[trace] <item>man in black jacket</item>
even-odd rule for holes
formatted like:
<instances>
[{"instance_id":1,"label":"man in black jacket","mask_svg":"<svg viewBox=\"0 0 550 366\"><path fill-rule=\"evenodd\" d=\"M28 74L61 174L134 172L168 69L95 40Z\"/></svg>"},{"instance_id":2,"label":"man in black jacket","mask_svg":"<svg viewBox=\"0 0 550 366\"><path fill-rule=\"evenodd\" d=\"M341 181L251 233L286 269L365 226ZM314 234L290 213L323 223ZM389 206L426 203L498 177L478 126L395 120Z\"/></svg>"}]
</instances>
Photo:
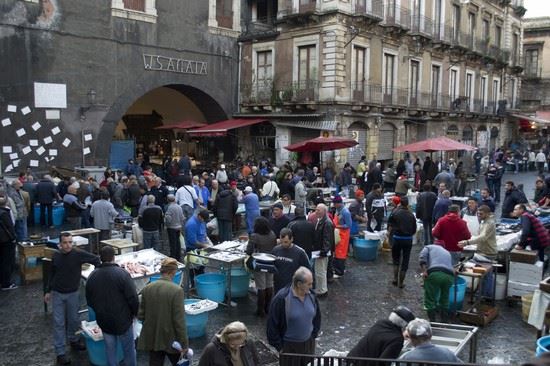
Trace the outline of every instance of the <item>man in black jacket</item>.
<instances>
[{"instance_id":1,"label":"man in black jacket","mask_svg":"<svg viewBox=\"0 0 550 366\"><path fill-rule=\"evenodd\" d=\"M65 337L68 335L71 347L76 350L85 350L85 346L79 342L79 336L75 334L79 325L79 317L78 312L80 304L79 299L79 290L82 264L89 263L99 267L100 262L98 257L90 253L77 249L73 249L72 235L65 233L61 233L58 247L59 251L55 252L52 259L51 270L48 283L46 285L44 300L47 304L51 299L52 303L54 334L54 344L58 365L66 365L71 363L70 359L65 354Z\"/></svg>"},{"instance_id":2,"label":"man in black jacket","mask_svg":"<svg viewBox=\"0 0 550 366\"><path fill-rule=\"evenodd\" d=\"M216 195L216 198L214 202L214 213L218 223L219 241L222 242L232 240L232 226L233 220L238 208L238 202L236 197L230 189L224 189Z\"/></svg>"},{"instance_id":3,"label":"man in black jacket","mask_svg":"<svg viewBox=\"0 0 550 366\"><path fill-rule=\"evenodd\" d=\"M18 287L11 281L11 277L15 263L15 252L16 234L9 207L7 207L8 198L4 196L0 196L0 283L2 287L2 290L10 290Z\"/></svg>"},{"instance_id":4,"label":"man in black jacket","mask_svg":"<svg viewBox=\"0 0 550 366\"><path fill-rule=\"evenodd\" d=\"M287 227L292 230L293 235L295 244L303 249L307 254L309 259L311 259L311 254L313 247L315 229L314 225L307 220L305 216L304 209L301 207L296 207L295 212L295 216L290 222Z\"/></svg>"},{"instance_id":5,"label":"man in black jacket","mask_svg":"<svg viewBox=\"0 0 550 366\"><path fill-rule=\"evenodd\" d=\"M367 225L367 230L371 232L376 231L380 231L385 214L386 207L386 203L382 192L382 188L379 183L375 183L371 185L372 189L367 195L365 201L365 205L368 218ZM373 219L377 222L373 230L371 223Z\"/></svg>"},{"instance_id":6,"label":"man in black jacket","mask_svg":"<svg viewBox=\"0 0 550 366\"><path fill-rule=\"evenodd\" d=\"M86 297L88 305L94 310L98 324L102 330L105 343L105 349L108 365L118 364L117 357L117 341L121 342L124 353L124 364L128 366L137 366L133 329L133 319L137 316L139 305L138 297L134 283L128 272L117 265L114 261L114 248L105 245L100 251L101 265L94 270L89 277L86 286Z\"/></svg>"},{"instance_id":7,"label":"man in black jacket","mask_svg":"<svg viewBox=\"0 0 550 366\"><path fill-rule=\"evenodd\" d=\"M67 193L63 197L63 204L65 212L66 220L68 223L71 230L81 229L82 216L82 212L86 209L86 205L82 202L79 201L76 195L77 191L77 187L70 185L67 190Z\"/></svg>"},{"instance_id":8,"label":"man in black jacket","mask_svg":"<svg viewBox=\"0 0 550 366\"><path fill-rule=\"evenodd\" d=\"M321 314L319 304L314 294L310 291L313 284L313 277L311 271L304 267L299 267L292 276L292 283L280 290L272 300L267 325L267 337L269 344L282 353L315 354L315 339L319 334L321 323ZM279 362L280 366L304 366L310 363L311 359L289 358L282 356Z\"/></svg>"},{"instance_id":9,"label":"man in black jacket","mask_svg":"<svg viewBox=\"0 0 550 366\"><path fill-rule=\"evenodd\" d=\"M143 231L143 243L145 249L149 248L158 249L160 245L160 231L163 223L164 217L163 211L161 207L155 204L155 195L147 195L147 205L138 220L139 225Z\"/></svg>"},{"instance_id":10,"label":"man in black jacket","mask_svg":"<svg viewBox=\"0 0 550 366\"><path fill-rule=\"evenodd\" d=\"M399 306L392 311L387 319L382 319L377 321L352 349L346 357L369 358L392 359L398 358L402 350L404 341L403 332L409 322L415 319L414 314L407 308L403 306ZM360 361L351 361L351 365L356 366L363 366L376 365L376 362Z\"/></svg>"},{"instance_id":11,"label":"man in black jacket","mask_svg":"<svg viewBox=\"0 0 550 366\"><path fill-rule=\"evenodd\" d=\"M39 182L36 187L36 194L37 200L40 205L40 223L42 226L46 226L46 208L47 210L48 219L47 222L50 227L53 227L53 213L52 208L53 202L58 196L54 183L49 175L45 175Z\"/></svg>"},{"instance_id":12,"label":"man in black jacket","mask_svg":"<svg viewBox=\"0 0 550 366\"><path fill-rule=\"evenodd\" d=\"M313 251L317 252L314 261L315 283L315 294L320 297L328 295L327 278L327 273L329 258L334 251L335 244L334 237L334 227L327 215L328 210L326 204L318 204L315 211L316 220L313 247Z\"/></svg>"},{"instance_id":13,"label":"man in black jacket","mask_svg":"<svg viewBox=\"0 0 550 366\"><path fill-rule=\"evenodd\" d=\"M521 191L515 186L513 181L507 181L505 184L505 190L506 190L504 199L502 204L501 215L502 218L516 218L512 216L513 208L518 204L524 204L528 202L525 194Z\"/></svg>"},{"instance_id":14,"label":"man in black jacket","mask_svg":"<svg viewBox=\"0 0 550 366\"><path fill-rule=\"evenodd\" d=\"M408 197L402 197L400 205L394 210L388 221L388 229L392 238L392 257L394 268L394 278L392 282L394 286L404 287L404 283L405 275L408 269L410 254L412 247L413 236L416 232L416 218L410 210L408 204Z\"/></svg>"},{"instance_id":15,"label":"man in black jacket","mask_svg":"<svg viewBox=\"0 0 550 366\"><path fill-rule=\"evenodd\" d=\"M416 217L422 221L424 233L423 231L423 235L424 245L432 244L433 240L432 233L433 223L432 219L434 206L437 200L437 195L431 190L431 186L429 183L425 183L423 187L423 191L417 196Z\"/></svg>"}]
</instances>

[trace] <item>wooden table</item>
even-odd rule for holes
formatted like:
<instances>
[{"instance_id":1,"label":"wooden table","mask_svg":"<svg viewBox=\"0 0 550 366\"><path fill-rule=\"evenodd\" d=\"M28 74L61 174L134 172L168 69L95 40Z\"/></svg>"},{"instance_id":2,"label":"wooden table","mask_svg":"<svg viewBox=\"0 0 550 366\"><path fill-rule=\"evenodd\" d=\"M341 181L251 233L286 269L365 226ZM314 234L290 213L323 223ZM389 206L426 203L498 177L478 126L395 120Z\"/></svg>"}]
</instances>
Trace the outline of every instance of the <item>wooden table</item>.
<instances>
[{"instance_id":1,"label":"wooden table","mask_svg":"<svg viewBox=\"0 0 550 366\"><path fill-rule=\"evenodd\" d=\"M85 229L81 229L66 231L66 232L73 236L88 236L95 235L95 242L97 246L96 248L97 252L95 253L99 253L100 246L99 237L100 230L93 228L83 228ZM90 250L90 252L93 252L93 245L91 239L89 242Z\"/></svg>"},{"instance_id":2,"label":"wooden table","mask_svg":"<svg viewBox=\"0 0 550 366\"><path fill-rule=\"evenodd\" d=\"M46 244L36 245L32 245L28 244L18 243L19 261L20 272L23 283L27 284L31 281L36 280L41 280L43 276L42 273L42 264L41 259L44 255Z\"/></svg>"},{"instance_id":3,"label":"wooden table","mask_svg":"<svg viewBox=\"0 0 550 366\"><path fill-rule=\"evenodd\" d=\"M112 247L116 250L119 255L124 253L123 250L127 249L131 249L133 252L135 248L139 246L139 244L137 243L133 243L131 240L127 239L110 239L108 240L104 240L100 242L103 245L111 246Z\"/></svg>"}]
</instances>

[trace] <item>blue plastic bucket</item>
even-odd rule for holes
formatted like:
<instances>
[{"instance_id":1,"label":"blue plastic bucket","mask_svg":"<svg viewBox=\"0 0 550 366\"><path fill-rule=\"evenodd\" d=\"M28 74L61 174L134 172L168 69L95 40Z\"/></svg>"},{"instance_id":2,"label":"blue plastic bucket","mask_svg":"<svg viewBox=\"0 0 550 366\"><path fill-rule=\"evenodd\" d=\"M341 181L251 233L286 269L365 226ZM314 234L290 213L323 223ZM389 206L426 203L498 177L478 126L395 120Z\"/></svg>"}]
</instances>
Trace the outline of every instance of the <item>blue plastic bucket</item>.
<instances>
[{"instance_id":1,"label":"blue plastic bucket","mask_svg":"<svg viewBox=\"0 0 550 366\"><path fill-rule=\"evenodd\" d=\"M53 225L59 227L63 224L65 215L64 208L62 204L52 205L52 213ZM41 224L40 223L40 204L36 204L33 211L35 223L37 225ZM52 225L52 223L48 223L48 225ZM47 212L46 214L46 221L47 219Z\"/></svg>"},{"instance_id":2,"label":"blue plastic bucket","mask_svg":"<svg viewBox=\"0 0 550 366\"><path fill-rule=\"evenodd\" d=\"M355 238L353 242L354 257L359 261L373 261L377 259L378 253L378 248L381 240L373 240L369 239Z\"/></svg>"},{"instance_id":3,"label":"blue plastic bucket","mask_svg":"<svg viewBox=\"0 0 550 366\"><path fill-rule=\"evenodd\" d=\"M207 273L196 276L195 281L198 296L202 298L211 300L220 303L224 301L225 296L226 278L224 274L216 273Z\"/></svg>"},{"instance_id":4,"label":"blue plastic bucket","mask_svg":"<svg viewBox=\"0 0 550 366\"><path fill-rule=\"evenodd\" d=\"M188 338L196 338L204 336L206 332L206 326L208 319L208 312L205 312L195 315L186 314L185 316L187 333ZM201 300L196 299L185 299L184 302L186 305L195 303Z\"/></svg>"},{"instance_id":5,"label":"blue plastic bucket","mask_svg":"<svg viewBox=\"0 0 550 366\"><path fill-rule=\"evenodd\" d=\"M542 354L550 351L550 336L545 336L540 338L539 338L536 343L537 346L536 351L536 356L538 357L542 355Z\"/></svg>"},{"instance_id":6,"label":"blue plastic bucket","mask_svg":"<svg viewBox=\"0 0 550 366\"><path fill-rule=\"evenodd\" d=\"M233 268L231 271L231 297L237 298L246 297L248 293L249 285L249 281L250 277L248 272L242 268Z\"/></svg>"},{"instance_id":7,"label":"blue plastic bucket","mask_svg":"<svg viewBox=\"0 0 550 366\"><path fill-rule=\"evenodd\" d=\"M463 305L467 285L466 280L461 277L456 277L456 283L451 286L449 290L449 307L448 307L450 311L454 311L461 310ZM456 300L455 297L455 285L456 287Z\"/></svg>"},{"instance_id":8,"label":"blue plastic bucket","mask_svg":"<svg viewBox=\"0 0 550 366\"><path fill-rule=\"evenodd\" d=\"M177 272L176 273L172 281L173 282L177 285L179 286L181 284L182 280L182 272L181 270ZM161 277L161 275L160 274L156 274L150 277L150 282L154 282L160 279Z\"/></svg>"}]
</instances>

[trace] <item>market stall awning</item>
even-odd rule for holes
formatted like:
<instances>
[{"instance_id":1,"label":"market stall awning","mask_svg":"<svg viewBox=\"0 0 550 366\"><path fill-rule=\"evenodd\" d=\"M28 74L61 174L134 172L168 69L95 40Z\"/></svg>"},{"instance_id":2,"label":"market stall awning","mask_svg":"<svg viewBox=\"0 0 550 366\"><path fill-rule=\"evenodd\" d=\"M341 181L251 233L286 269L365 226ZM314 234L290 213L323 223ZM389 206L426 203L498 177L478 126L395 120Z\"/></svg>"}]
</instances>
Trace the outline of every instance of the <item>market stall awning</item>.
<instances>
[{"instance_id":1,"label":"market stall awning","mask_svg":"<svg viewBox=\"0 0 550 366\"><path fill-rule=\"evenodd\" d=\"M329 151L353 147L359 143L356 140L348 138L338 137L319 137L312 139L303 141L293 144L286 146L285 149L290 151L297 152L314 152Z\"/></svg>"},{"instance_id":2,"label":"market stall awning","mask_svg":"<svg viewBox=\"0 0 550 366\"><path fill-rule=\"evenodd\" d=\"M412 152L423 151L427 152L446 151L457 151L462 150L471 151L476 149L475 147L459 142L443 136L435 138L429 139L405 145L399 146L393 149L393 151L398 152L406 152L404 151Z\"/></svg>"},{"instance_id":3,"label":"market stall awning","mask_svg":"<svg viewBox=\"0 0 550 366\"><path fill-rule=\"evenodd\" d=\"M283 126L299 128L309 129L322 130L333 131L336 129L337 121L299 121L279 121L275 122L276 125Z\"/></svg>"},{"instance_id":4,"label":"market stall awning","mask_svg":"<svg viewBox=\"0 0 550 366\"><path fill-rule=\"evenodd\" d=\"M189 130L188 133L193 136L225 136L229 130L234 129L240 128L257 124L268 121L266 119L229 119L210 124L197 129Z\"/></svg>"},{"instance_id":5,"label":"market stall awning","mask_svg":"<svg viewBox=\"0 0 550 366\"><path fill-rule=\"evenodd\" d=\"M181 129L186 130L199 128L203 127L207 124L191 120L184 120L173 124L165 125L157 127L154 128L157 129L164 130Z\"/></svg>"},{"instance_id":6,"label":"market stall awning","mask_svg":"<svg viewBox=\"0 0 550 366\"><path fill-rule=\"evenodd\" d=\"M534 122L542 124L550 124L550 114L547 112L538 112L537 111L536 116L531 116L519 114L512 114L510 115L517 118L520 120L525 120Z\"/></svg>"}]
</instances>

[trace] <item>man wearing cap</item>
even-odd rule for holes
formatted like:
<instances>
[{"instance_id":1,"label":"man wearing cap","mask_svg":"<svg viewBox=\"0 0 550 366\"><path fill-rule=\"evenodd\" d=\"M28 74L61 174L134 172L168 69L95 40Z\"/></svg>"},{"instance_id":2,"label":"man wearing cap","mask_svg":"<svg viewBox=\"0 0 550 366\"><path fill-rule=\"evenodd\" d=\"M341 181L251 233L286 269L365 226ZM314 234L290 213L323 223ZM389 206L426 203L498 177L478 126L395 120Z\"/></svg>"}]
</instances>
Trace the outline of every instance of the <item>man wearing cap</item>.
<instances>
[{"instance_id":1,"label":"man wearing cap","mask_svg":"<svg viewBox=\"0 0 550 366\"><path fill-rule=\"evenodd\" d=\"M388 220L388 231L390 235L392 243L392 259L394 267L394 275L392 283L395 286L404 287L404 280L408 268L412 246L413 235L416 233L416 219L408 207L408 197L401 197L399 206L394 210Z\"/></svg>"},{"instance_id":2,"label":"man wearing cap","mask_svg":"<svg viewBox=\"0 0 550 366\"><path fill-rule=\"evenodd\" d=\"M241 201L245 206L246 219L247 227L247 231L249 235L253 232L254 221L260 214L259 199L257 194L253 192L253 188L250 186L246 186L244 190L244 196Z\"/></svg>"},{"instance_id":3,"label":"man wearing cap","mask_svg":"<svg viewBox=\"0 0 550 366\"><path fill-rule=\"evenodd\" d=\"M206 223L209 219L209 212L205 209L201 209L199 212L186 222L185 227L185 242L187 251L191 251L196 249L208 247L211 245L206 233Z\"/></svg>"},{"instance_id":4,"label":"man wearing cap","mask_svg":"<svg viewBox=\"0 0 550 366\"><path fill-rule=\"evenodd\" d=\"M386 208L386 204L382 190L382 186L378 183L373 183L372 186L372 190L367 195L365 201L365 205L368 218L367 225L367 230L372 232L373 231L380 231L385 215ZM371 223L373 219L377 222L374 228L373 228Z\"/></svg>"},{"instance_id":5,"label":"man wearing cap","mask_svg":"<svg viewBox=\"0 0 550 366\"><path fill-rule=\"evenodd\" d=\"M451 255L445 248L439 245L430 244L425 246L421 251L419 255L419 262L424 280L424 304L430 321L436 321L436 314L440 312L441 322L448 323L449 290L454 281L454 272Z\"/></svg>"},{"instance_id":6,"label":"man wearing cap","mask_svg":"<svg viewBox=\"0 0 550 366\"><path fill-rule=\"evenodd\" d=\"M283 213L283 207L282 203L278 202L272 205L272 214L269 219L269 223L270 227L278 238L280 233L283 228L287 227L290 221L288 217Z\"/></svg>"},{"instance_id":7,"label":"man wearing cap","mask_svg":"<svg viewBox=\"0 0 550 366\"><path fill-rule=\"evenodd\" d=\"M333 200L334 207L336 208L336 212L332 221L335 228L339 230L340 242L336 244L333 263L334 273L334 277L338 278L344 275L345 271L345 262L348 254L350 235L350 231L352 223L351 215L348 209L344 206L342 196L335 196Z\"/></svg>"},{"instance_id":8,"label":"man wearing cap","mask_svg":"<svg viewBox=\"0 0 550 366\"><path fill-rule=\"evenodd\" d=\"M139 304L138 295L133 281L129 273L117 265L114 260L115 252L111 246L104 246L100 251L101 264L91 273L86 284L86 298L88 306L94 310L98 324L102 330L105 343L105 350L108 366L118 365L117 354L117 342L121 343L124 354L124 364L130 366L137 366L133 329L133 319L137 316Z\"/></svg>"},{"instance_id":9,"label":"man wearing cap","mask_svg":"<svg viewBox=\"0 0 550 366\"><path fill-rule=\"evenodd\" d=\"M228 182L228 176L226 170L225 171L226 167L225 164L221 164L219 168L216 173L216 179L222 186L227 184Z\"/></svg>"},{"instance_id":10,"label":"man wearing cap","mask_svg":"<svg viewBox=\"0 0 550 366\"><path fill-rule=\"evenodd\" d=\"M359 233L359 225L367 222L367 218L365 216L364 204L363 201L365 197L364 191L358 188L355 192L355 200L351 203L349 207L349 211L352 217L352 224L350 234L355 235Z\"/></svg>"},{"instance_id":11,"label":"man wearing cap","mask_svg":"<svg viewBox=\"0 0 550 366\"><path fill-rule=\"evenodd\" d=\"M421 319L415 319L408 323L405 332L405 337L409 339L414 349L403 354L399 359L405 361L435 362L464 363L448 349L431 343L432 333L431 325L427 320Z\"/></svg>"},{"instance_id":12,"label":"man wearing cap","mask_svg":"<svg viewBox=\"0 0 550 366\"><path fill-rule=\"evenodd\" d=\"M143 322L143 327L138 342L138 350L149 351L149 366L162 366L166 356L170 361L175 366L181 355L187 353L188 345L188 339L186 331L186 322L184 304L184 289L172 282L178 270L177 261L172 258L165 258L160 265L161 278L157 281L149 283L142 291L142 297L137 318ZM179 342L182 348L181 352L176 350L171 346L174 341Z\"/></svg>"},{"instance_id":13,"label":"man wearing cap","mask_svg":"<svg viewBox=\"0 0 550 366\"><path fill-rule=\"evenodd\" d=\"M406 306L399 306L392 310L392 311L387 319L382 319L377 321L351 350L346 357L369 358L394 359L398 357L403 347L404 339L403 332L410 321L415 319L414 315ZM353 366L369 366L369 361L351 361Z\"/></svg>"}]
</instances>

